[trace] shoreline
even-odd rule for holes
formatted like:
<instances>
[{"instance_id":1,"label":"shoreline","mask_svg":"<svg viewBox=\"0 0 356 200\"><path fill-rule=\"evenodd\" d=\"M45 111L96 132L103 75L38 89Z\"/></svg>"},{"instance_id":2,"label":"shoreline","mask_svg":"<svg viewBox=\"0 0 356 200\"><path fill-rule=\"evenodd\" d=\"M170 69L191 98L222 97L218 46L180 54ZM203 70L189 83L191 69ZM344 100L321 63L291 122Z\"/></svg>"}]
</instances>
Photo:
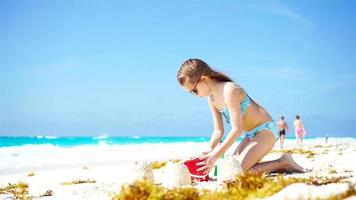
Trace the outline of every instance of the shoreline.
<instances>
[{"instance_id":1,"label":"shoreline","mask_svg":"<svg viewBox=\"0 0 356 200\"><path fill-rule=\"evenodd\" d=\"M25 146L32 145L52 145L61 147L68 148L87 145L89 146L104 145L129 145L152 144L171 144L191 142L198 143L204 143L210 141L210 137L206 136L191 136L187 137L177 136L167 136L163 137L157 136L0 136L0 148ZM329 140L355 140L356 142L356 137L330 137L329 135ZM325 137L316 136L318 137L305 137L302 141L316 140L325 141ZM294 140L296 139L293 135L285 138L285 140ZM242 134L235 142L241 142L244 136Z\"/></svg>"}]
</instances>

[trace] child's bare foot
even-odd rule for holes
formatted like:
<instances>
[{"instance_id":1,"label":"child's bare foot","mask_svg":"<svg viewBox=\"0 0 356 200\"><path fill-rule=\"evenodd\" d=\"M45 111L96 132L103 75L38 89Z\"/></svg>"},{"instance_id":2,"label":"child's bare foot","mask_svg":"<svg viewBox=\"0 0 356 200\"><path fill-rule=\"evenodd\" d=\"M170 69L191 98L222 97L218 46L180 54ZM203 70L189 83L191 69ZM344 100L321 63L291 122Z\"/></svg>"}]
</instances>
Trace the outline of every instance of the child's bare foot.
<instances>
[{"instance_id":1,"label":"child's bare foot","mask_svg":"<svg viewBox=\"0 0 356 200\"><path fill-rule=\"evenodd\" d=\"M295 162L292 157L291 153L285 153L281 156L280 160L282 165L284 165L285 169L289 172L298 172L302 173L306 172L306 170Z\"/></svg>"}]
</instances>

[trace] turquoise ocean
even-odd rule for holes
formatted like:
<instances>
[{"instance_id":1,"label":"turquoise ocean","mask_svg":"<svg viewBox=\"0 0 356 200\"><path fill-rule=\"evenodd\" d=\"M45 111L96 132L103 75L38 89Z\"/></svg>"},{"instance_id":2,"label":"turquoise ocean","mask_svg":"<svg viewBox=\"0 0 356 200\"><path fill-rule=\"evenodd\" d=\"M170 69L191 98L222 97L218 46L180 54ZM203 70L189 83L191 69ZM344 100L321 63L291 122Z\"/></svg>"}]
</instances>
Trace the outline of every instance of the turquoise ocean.
<instances>
[{"instance_id":1,"label":"turquoise ocean","mask_svg":"<svg viewBox=\"0 0 356 200\"><path fill-rule=\"evenodd\" d=\"M209 142L210 137L163 137L141 136L129 136L125 137L121 136L110 136L78 137L68 137L46 136L40 136L26 137L16 136L18 137L10 136L0 136L0 147L7 147L27 145L38 145L49 144L58 146L63 147L71 147L83 145L97 145L101 144L114 145L137 144L142 144L149 143L153 144L160 143L173 143L196 142ZM320 137L306 137L305 140L316 139L323 139ZM293 137L287 137L287 139L296 139ZM242 139L241 136L238 141Z\"/></svg>"}]
</instances>

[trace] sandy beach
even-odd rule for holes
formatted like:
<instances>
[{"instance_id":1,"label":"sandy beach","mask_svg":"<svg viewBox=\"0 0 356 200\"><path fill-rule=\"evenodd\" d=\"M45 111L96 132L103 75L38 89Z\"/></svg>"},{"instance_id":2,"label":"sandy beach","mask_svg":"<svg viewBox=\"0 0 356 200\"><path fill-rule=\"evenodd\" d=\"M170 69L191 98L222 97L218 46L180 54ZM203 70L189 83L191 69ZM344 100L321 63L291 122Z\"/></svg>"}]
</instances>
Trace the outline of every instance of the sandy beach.
<instances>
[{"instance_id":1,"label":"sandy beach","mask_svg":"<svg viewBox=\"0 0 356 200\"><path fill-rule=\"evenodd\" d=\"M120 191L121 185L132 183L135 176L132 169L134 161L165 161L175 159L184 160L197 155L207 147L207 143L185 142L187 143L156 144L109 145L105 144L95 145L86 145L65 148L51 145L26 145L18 147L6 147L0 148L0 187L5 187L10 183L24 182L28 184L29 196L38 199L110 199ZM312 171L307 173L287 175L286 176L307 178L311 176L342 177L344 181L355 184L356 153L356 140L351 138L330 138L326 145L324 138L304 140L303 150L313 152L313 156L306 154L294 153L293 158L302 166ZM312 199L323 198L344 192L346 188L340 183L333 183L317 186L298 183L287 187L269 198L274 199L302 199L307 198ZM273 150L262 160L271 160L279 157L282 153L277 142ZM193 185L197 188L218 189L222 185L214 181ZM161 169L153 170L154 178L156 183L164 182L166 175ZM296 141L287 138L284 149L292 149L296 147ZM8 199L11 194L1 194L0 199ZM226 153L231 154L237 143ZM71 184L75 181L84 181L80 184ZM46 192L50 195L45 196ZM305 188L300 190L297 188ZM291 193L287 191L295 191Z\"/></svg>"}]
</instances>

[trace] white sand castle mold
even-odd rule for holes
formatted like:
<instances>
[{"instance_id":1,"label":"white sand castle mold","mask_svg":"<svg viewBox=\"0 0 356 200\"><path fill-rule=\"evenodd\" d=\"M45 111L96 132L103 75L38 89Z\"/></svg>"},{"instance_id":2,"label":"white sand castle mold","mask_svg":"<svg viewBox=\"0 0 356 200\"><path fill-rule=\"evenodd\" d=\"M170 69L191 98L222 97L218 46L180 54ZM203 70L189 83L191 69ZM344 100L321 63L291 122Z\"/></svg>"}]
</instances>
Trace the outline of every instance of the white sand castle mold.
<instances>
[{"instance_id":1,"label":"white sand castle mold","mask_svg":"<svg viewBox=\"0 0 356 200\"><path fill-rule=\"evenodd\" d=\"M149 180L154 181L154 178L152 169L149 163L145 161L139 162L135 161L133 169L134 180L141 180L145 178Z\"/></svg>"},{"instance_id":2,"label":"white sand castle mold","mask_svg":"<svg viewBox=\"0 0 356 200\"><path fill-rule=\"evenodd\" d=\"M165 179L162 180L162 184L166 187L170 188L175 187L179 187L189 185L191 184L191 177L188 169L186 165L183 164L183 162L176 163L170 162L168 162L166 166L164 168L164 174L166 174L166 175Z\"/></svg>"},{"instance_id":3,"label":"white sand castle mold","mask_svg":"<svg viewBox=\"0 0 356 200\"><path fill-rule=\"evenodd\" d=\"M224 158L217 160L216 164L217 166L217 181L220 182L226 181L229 180L233 180L236 176L237 175L241 175L243 174L243 170L241 166L240 162L237 156L235 155L226 155Z\"/></svg>"}]
</instances>

